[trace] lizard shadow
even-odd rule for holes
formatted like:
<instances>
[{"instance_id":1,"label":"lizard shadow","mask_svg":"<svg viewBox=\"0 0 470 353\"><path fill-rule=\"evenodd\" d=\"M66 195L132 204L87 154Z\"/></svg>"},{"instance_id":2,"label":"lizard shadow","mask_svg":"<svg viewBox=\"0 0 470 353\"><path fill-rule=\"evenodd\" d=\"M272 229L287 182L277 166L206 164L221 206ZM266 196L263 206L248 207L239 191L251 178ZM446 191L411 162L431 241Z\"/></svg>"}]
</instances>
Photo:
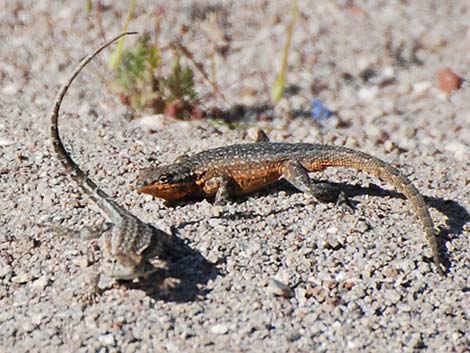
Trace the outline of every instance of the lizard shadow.
<instances>
[{"instance_id":1,"label":"lizard shadow","mask_svg":"<svg viewBox=\"0 0 470 353\"><path fill-rule=\"evenodd\" d=\"M444 243L451 240L463 232L463 228L466 223L470 222L470 215L465 208L455 201L437 197L432 197L424 196L426 203L431 207L437 210L446 217L446 223L444 227L439 227L437 237L441 256L445 266L448 270L451 266L450 258ZM353 185L346 183L337 183L324 180L317 180L317 182L326 182L343 190L349 198L365 195L382 197L399 198L397 199L407 200L405 196L397 191L384 189L373 183L369 183L369 186ZM279 180L278 182L269 187L252 194L231 199L234 202L241 203L252 197L262 197L283 191L290 195L301 192L284 180ZM249 219L259 217L264 217L267 215L254 212L230 212L232 213L222 215L221 217L234 220ZM296 203L293 207L304 207L304 203ZM194 203L201 199L189 199L189 203ZM286 209L273 211L277 214L284 212ZM358 201L350 200L354 206L358 204ZM178 229L184 227L187 223L178 225ZM425 259L425 261L432 262L432 259ZM174 206L180 202L174 204L170 204L170 207ZM196 220L190 223L195 223L200 222ZM188 199L184 200L187 204Z\"/></svg>"},{"instance_id":2,"label":"lizard shadow","mask_svg":"<svg viewBox=\"0 0 470 353\"><path fill-rule=\"evenodd\" d=\"M452 200L446 199L439 197L432 197L423 195L425 201L428 206L437 210L446 217L445 226L438 227L437 237L440 253L445 266L448 270L451 266L450 258L444 243L450 241L454 238L463 233L464 225L470 222L470 215L466 209L457 202ZM369 187L363 187L358 185L336 184L339 186L350 196L368 195L373 196L398 198L400 199L407 200L403 194L392 190L386 190L376 185L371 183ZM431 258L426 260L432 262Z\"/></svg>"},{"instance_id":3,"label":"lizard shadow","mask_svg":"<svg viewBox=\"0 0 470 353\"><path fill-rule=\"evenodd\" d=\"M177 236L177 229L172 226L172 238L170 246L172 250L170 256L165 259L166 264L165 268L159 269L147 277L136 282L122 282L121 285L131 289L138 289L142 290L150 297L157 300L182 303L197 300L207 295L211 290L203 288L209 281L222 274L215 264L210 262L198 251L191 248L184 240Z\"/></svg>"},{"instance_id":4,"label":"lizard shadow","mask_svg":"<svg viewBox=\"0 0 470 353\"><path fill-rule=\"evenodd\" d=\"M463 233L463 228L465 224L470 222L470 215L465 208L455 201L437 197L423 196L427 205L437 210L446 217L446 225L438 228L437 238L439 249L444 266L449 270L451 266L450 257L445 246L445 242L449 241ZM392 190L385 189L373 183L369 183L369 186L365 187L360 185L353 185L346 183L337 183L324 180L317 180L317 182L327 182L337 187L345 192L349 198L364 195L384 197L396 198L408 201L402 193ZM290 193L300 192L282 179L277 187ZM432 263L432 258L426 258L425 261ZM350 200L355 205L359 203L356 201Z\"/></svg>"},{"instance_id":5,"label":"lizard shadow","mask_svg":"<svg viewBox=\"0 0 470 353\"><path fill-rule=\"evenodd\" d=\"M466 209L455 201L442 198L424 196L426 203L446 216L446 226L440 228L437 237L441 255L447 270L449 270L451 266L450 257L445 246L445 241L450 241L454 238L456 238L463 233L463 229L464 225L470 222L470 215Z\"/></svg>"},{"instance_id":6,"label":"lizard shadow","mask_svg":"<svg viewBox=\"0 0 470 353\"><path fill-rule=\"evenodd\" d=\"M466 223L470 222L470 215L465 208L455 201L437 197L423 196L426 203L431 207L437 210L446 217L446 225L438 228L437 239L442 260L447 270L451 268L451 263L449 255L445 246L445 242L450 240L458 235L463 233L463 228ZM398 198L398 199L407 200L403 194L397 191L384 189L372 182L366 187L359 185L353 185L346 183L337 183L326 181L319 182L327 182L341 189L350 197L366 195L372 196ZM290 190L294 193L299 192L286 182L283 187ZM428 258L424 260L432 263L432 258ZM353 204L357 204L358 202L351 200Z\"/></svg>"}]
</instances>

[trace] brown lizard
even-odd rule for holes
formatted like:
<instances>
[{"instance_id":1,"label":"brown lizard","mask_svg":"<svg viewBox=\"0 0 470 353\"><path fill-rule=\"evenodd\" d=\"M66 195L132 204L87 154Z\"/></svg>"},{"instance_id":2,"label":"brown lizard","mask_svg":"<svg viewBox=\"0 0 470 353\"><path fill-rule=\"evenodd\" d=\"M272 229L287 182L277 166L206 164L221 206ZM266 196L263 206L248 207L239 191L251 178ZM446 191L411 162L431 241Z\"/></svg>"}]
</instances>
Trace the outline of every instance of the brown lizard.
<instances>
[{"instance_id":1,"label":"brown lizard","mask_svg":"<svg viewBox=\"0 0 470 353\"><path fill-rule=\"evenodd\" d=\"M155 168L143 169L138 177L137 191L168 200L174 200L189 196L208 197L215 196L215 203L223 203L229 195L243 195L262 188L273 183L282 177L299 190L308 194L323 202L346 200L342 191L328 183L312 183L307 172L321 171L328 167L351 167L371 174L389 183L405 195L412 205L424 228L438 273L444 274L433 223L426 204L422 196L409 179L388 163L363 152L347 148L320 144L257 142L258 143L240 144L212 149L198 153L190 157L184 156L180 157L172 164Z\"/></svg>"},{"instance_id":2,"label":"brown lizard","mask_svg":"<svg viewBox=\"0 0 470 353\"><path fill-rule=\"evenodd\" d=\"M163 257L167 254L166 250L170 236L164 232L144 222L126 210L112 199L108 194L98 187L96 183L77 165L65 148L59 135L58 118L61 103L69 87L80 72L98 53L121 37L128 34L136 34L133 32L121 34L101 46L81 61L67 80L61 87L55 97L49 116L51 123L50 130L53 147L61 163L67 172L80 188L99 208L105 217L110 223L103 223L102 227L89 232L90 238L103 234L101 237L106 263L102 270L108 275L119 280L128 280L144 276L157 270L148 260L157 257Z\"/></svg>"}]
</instances>

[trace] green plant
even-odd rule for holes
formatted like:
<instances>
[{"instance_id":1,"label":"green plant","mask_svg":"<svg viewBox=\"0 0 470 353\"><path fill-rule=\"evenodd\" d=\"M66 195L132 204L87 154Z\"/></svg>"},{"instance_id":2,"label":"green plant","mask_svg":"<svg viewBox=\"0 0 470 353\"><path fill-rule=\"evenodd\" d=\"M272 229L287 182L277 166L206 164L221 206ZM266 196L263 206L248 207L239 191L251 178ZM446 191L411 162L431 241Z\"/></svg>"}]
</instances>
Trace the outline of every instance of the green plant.
<instances>
[{"instance_id":1,"label":"green plant","mask_svg":"<svg viewBox=\"0 0 470 353\"><path fill-rule=\"evenodd\" d=\"M117 67L116 74L118 85L118 89L124 102L128 104L134 111L140 111L151 106L155 110L162 110L160 102L161 102L157 81L154 73L160 62L160 56L158 47L150 43L150 39L148 35L142 35L136 43L133 49L127 49L122 52L120 63Z\"/></svg>"},{"instance_id":2,"label":"green plant","mask_svg":"<svg viewBox=\"0 0 470 353\"><path fill-rule=\"evenodd\" d=\"M280 70L278 75L271 89L271 96L274 103L278 103L285 91L285 77L287 66L288 55L290 47L293 30L294 25L296 21L298 9L298 0L295 0L292 9L290 22L287 28L287 38L285 46L283 52L283 56Z\"/></svg>"},{"instance_id":3,"label":"green plant","mask_svg":"<svg viewBox=\"0 0 470 353\"><path fill-rule=\"evenodd\" d=\"M172 72L166 79L162 80L162 85L165 90L165 99L170 102L178 101L191 102L195 101L197 97L196 93L194 89L194 74L192 70L189 66L181 66L179 54L178 56L177 54L173 64Z\"/></svg>"},{"instance_id":4,"label":"green plant","mask_svg":"<svg viewBox=\"0 0 470 353\"><path fill-rule=\"evenodd\" d=\"M118 67L121 61L124 40L125 38L124 37L120 39L119 40L116 47L110 58L109 64L110 66L113 70L117 70ZM122 28L122 33L127 32L129 23L132 18L135 8L136 4L136 0L130 0L127 16Z\"/></svg>"},{"instance_id":5,"label":"green plant","mask_svg":"<svg viewBox=\"0 0 470 353\"><path fill-rule=\"evenodd\" d=\"M151 42L149 35L143 35L131 49L123 50L120 63L116 70L117 87L123 102L131 107L133 111L139 113L146 109L151 109L155 113L163 113L181 118L200 116L201 111L195 113L197 96L194 86L194 74L191 68L181 64L179 53L175 52L171 71L167 77L156 73L162 72L160 50L156 44Z\"/></svg>"}]
</instances>

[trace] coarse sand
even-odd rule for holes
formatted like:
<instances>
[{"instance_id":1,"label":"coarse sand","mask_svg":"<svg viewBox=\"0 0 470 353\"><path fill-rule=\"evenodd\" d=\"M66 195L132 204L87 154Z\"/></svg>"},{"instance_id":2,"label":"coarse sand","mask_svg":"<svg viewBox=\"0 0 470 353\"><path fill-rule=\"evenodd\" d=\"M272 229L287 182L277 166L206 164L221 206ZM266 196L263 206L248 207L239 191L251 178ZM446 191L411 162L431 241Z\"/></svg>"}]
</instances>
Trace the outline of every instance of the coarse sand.
<instances>
[{"instance_id":1,"label":"coarse sand","mask_svg":"<svg viewBox=\"0 0 470 353\"><path fill-rule=\"evenodd\" d=\"M173 40L184 44L213 77L227 101L216 95L198 70L194 72L202 109L224 111L239 129L207 119L184 121L148 115L129 121L128 108L120 102L107 61L114 46L92 61L73 85L62 106L61 133L68 149L80 166L124 207L142 219L180 238L188 248L170 274L180 286L160 289L153 276L136 283L120 283L106 290L90 304L81 300L93 264L101 258L98 243L78 238L80 227L100 224L102 217L65 174L51 148L47 115L55 92L81 58L119 32L127 12L128 1L91 1L91 11L86 10L87 1L4 1L0 19L0 352L469 352L470 339L470 87L464 78L470 78L470 2L466 0L446 1L300 1L288 63L286 96L273 108L268 96L279 69L291 11L292 1L139 1L128 29L147 33L164 48ZM133 190L138 169L173 161L177 156L235 143L250 142L255 127L265 128L272 141L325 143L358 149L397 165L426 197L450 271L443 279L435 271L422 227L404 196L378 180L356 170L330 169L311 177L339 184L357 205L352 213L332 204L317 204L282 181L274 186L219 207L206 200L189 200L170 206ZM438 73L447 67L465 80L460 88L449 93L439 89ZM311 102L317 99L334 114L327 119L315 120L310 116ZM171 68L171 50L162 50L162 67ZM126 48L136 40L128 37Z\"/></svg>"}]
</instances>

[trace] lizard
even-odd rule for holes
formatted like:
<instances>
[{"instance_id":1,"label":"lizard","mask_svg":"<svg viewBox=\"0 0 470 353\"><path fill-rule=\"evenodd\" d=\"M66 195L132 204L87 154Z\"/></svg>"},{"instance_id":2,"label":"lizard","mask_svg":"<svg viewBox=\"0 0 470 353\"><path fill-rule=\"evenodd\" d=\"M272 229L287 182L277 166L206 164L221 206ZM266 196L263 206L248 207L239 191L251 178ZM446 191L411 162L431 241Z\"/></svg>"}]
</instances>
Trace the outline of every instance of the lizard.
<instances>
[{"instance_id":1,"label":"lizard","mask_svg":"<svg viewBox=\"0 0 470 353\"><path fill-rule=\"evenodd\" d=\"M164 258L167 254L170 235L143 221L129 212L115 201L90 178L73 159L65 147L60 136L58 121L61 104L66 93L74 80L82 70L98 53L117 40L125 35L136 34L136 32L123 33L108 41L84 58L80 62L58 91L53 102L49 115L50 123L50 133L52 144L58 159L67 173L78 186L82 193L86 195L98 206L100 211L108 221L93 230L85 230L84 235L88 238L100 238L106 263L102 271L116 280L130 280L146 276L157 270L148 260L155 257Z\"/></svg>"},{"instance_id":2,"label":"lizard","mask_svg":"<svg viewBox=\"0 0 470 353\"><path fill-rule=\"evenodd\" d=\"M283 143L269 142L261 135L261 141L254 143L238 144L211 149L189 156L178 157L172 164L142 169L138 175L136 188L137 192L147 194L170 201L190 196L203 197L215 197L214 203L220 204L226 201L229 196L247 194L265 187L275 182L282 177L299 190L322 202L347 201L346 193L329 183L313 183L309 177L308 172L321 171L328 167L348 167L363 171L391 184L409 200L423 226L432 254L433 261L439 274L444 275L443 263L440 257L438 242L431 216L423 197L411 181L397 169L383 160L363 152L344 147L321 144L299 143Z\"/></svg>"}]
</instances>

